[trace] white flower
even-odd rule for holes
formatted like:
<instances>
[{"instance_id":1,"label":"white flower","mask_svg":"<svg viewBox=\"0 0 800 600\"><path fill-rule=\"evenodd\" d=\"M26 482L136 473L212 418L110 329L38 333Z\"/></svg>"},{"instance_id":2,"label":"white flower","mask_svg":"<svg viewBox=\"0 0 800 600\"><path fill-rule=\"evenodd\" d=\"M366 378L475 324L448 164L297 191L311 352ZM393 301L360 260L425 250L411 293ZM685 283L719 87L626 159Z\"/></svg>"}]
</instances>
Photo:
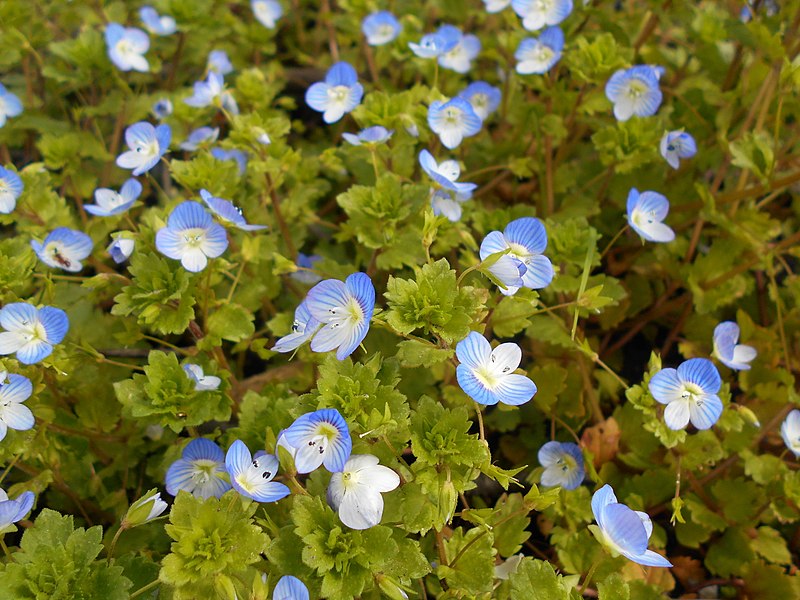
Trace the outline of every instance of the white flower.
<instances>
[{"instance_id":1,"label":"white flower","mask_svg":"<svg viewBox=\"0 0 800 600\"><path fill-rule=\"evenodd\" d=\"M400 485L400 478L394 471L379 464L379 459L372 455L352 455L344 466L344 470L333 474L327 492L328 503L337 511L343 524L353 529L366 529L378 524L381 520L383 509L383 499L380 493L392 491Z\"/></svg>"},{"instance_id":2,"label":"white flower","mask_svg":"<svg viewBox=\"0 0 800 600\"><path fill-rule=\"evenodd\" d=\"M194 364L184 364L183 369L189 378L195 382L195 391L206 391L218 389L221 382L221 378L210 375L204 375L204 372L201 366Z\"/></svg>"}]
</instances>

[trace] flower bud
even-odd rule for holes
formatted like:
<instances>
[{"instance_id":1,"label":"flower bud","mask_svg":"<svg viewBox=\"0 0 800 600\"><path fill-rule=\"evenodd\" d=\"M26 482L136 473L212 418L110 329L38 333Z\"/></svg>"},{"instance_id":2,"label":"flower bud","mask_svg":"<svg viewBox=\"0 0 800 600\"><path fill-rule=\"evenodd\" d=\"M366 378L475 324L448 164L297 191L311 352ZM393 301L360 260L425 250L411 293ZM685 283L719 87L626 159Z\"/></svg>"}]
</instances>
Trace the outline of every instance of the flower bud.
<instances>
[{"instance_id":1,"label":"flower bud","mask_svg":"<svg viewBox=\"0 0 800 600\"><path fill-rule=\"evenodd\" d=\"M138 526L148 522L158 517L166 510L168 505L160 497L160 493L155 488L147 492L144 496L131 505L122 521L122 527L126 529Z\"/></svg>"}]
</instances>

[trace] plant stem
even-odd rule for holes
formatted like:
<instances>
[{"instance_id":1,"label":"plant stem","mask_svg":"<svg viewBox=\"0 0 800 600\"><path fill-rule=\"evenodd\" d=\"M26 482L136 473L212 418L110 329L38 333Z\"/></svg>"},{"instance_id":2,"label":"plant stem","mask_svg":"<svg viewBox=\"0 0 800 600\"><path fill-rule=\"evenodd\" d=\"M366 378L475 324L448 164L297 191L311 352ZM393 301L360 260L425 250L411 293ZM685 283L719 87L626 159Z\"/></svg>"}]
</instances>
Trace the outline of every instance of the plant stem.
<instances>
[{"instance_id":1,"label":"plant stem","mask_svg":"<svg viewBox=\"0 0 800 600\"><path fill-rule=\"evenodd\" d=\"M139 596L143 594L161 584L161 582L157 579L137 590L130 595L131 599Z\"/></svg>"}]
</instances>

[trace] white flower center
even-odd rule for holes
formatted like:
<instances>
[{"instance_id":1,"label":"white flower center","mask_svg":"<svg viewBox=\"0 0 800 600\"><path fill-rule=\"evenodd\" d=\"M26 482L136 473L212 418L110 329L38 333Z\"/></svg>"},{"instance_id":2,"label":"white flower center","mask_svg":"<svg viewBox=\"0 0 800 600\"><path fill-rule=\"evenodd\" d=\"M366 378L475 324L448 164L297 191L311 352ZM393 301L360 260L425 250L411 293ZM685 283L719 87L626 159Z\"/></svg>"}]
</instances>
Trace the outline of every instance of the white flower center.
<instances>
[{"instance_id":1,"label":"white flower center","mask_svg":"<svg viewBox=\"0 0 800 600\"><path fill-rule=\"evenodd\" d=\"M206 230L201 228L193 228L191 229L184 230L182 235L185 243L188 247L193 249L198 248L202 245L205 239Z\"/></svg>"},{"instance_id":2,"label":"white flower center","mask_svg":"<svg viewBox=\"0 0 800 600\"><path fill-rule=\"evenodd\" d=\"M705 394L702 388L694 383L684 382L681 387L680 395L683 400L696 403L698 407L703 405Z\"/></svg>"},{"instance_id":3,"label":"white flower center","mask_svg":"<svg viewBox=\"0 0 800 600\"><path fill-rule=\"evenodd\" d=\"M629 82L628 87L627 94L630 99L635 100L639 99L649 88L646 83L638 79L634 79Z\"/></svg>"},{"instance_id":4,"label":"white flower center","mask_svg":"<svg viewBox=\"0 0 800 600\"><path fill-rule=\"evenodd\" d=\"M45 256L50 256L52 260L60 266L66 268L70 268L72 265L72 261L64 255L64 248L62 242L51 242L45 246L44 251Z\"/></svg>"},{"instance_id":5,"label":"white flower center","mask_svg":"<svg viewBox=\"0 0 800 600\"><path fill-rule=\"evenodd\" d=\"M342 85L337 86L329 87L327 92L329 99L332 103L339 104L343 104L345 103L349 93L349 87Z\"/></svg>"},{"instance_id":6,"label":"white flower center","mask_svg":"<svg viewBox=\"0 0 800 600\"><path fill-rule=\"evenodd\" d=\"M192 462L195 468L195 469L192 475L192 480L196 486L201 486L205 484L215 476L213 474L216 469L217 465L216 461L205 459L199 459Z\"/></svg>"},{"instance_id":7,"label":"white flower center","mask_svg":"<svg viewBox=\"0 0 800 600\"><path fill-rule=\"evenodd\" d=\"M47 340L47 334L45 329L41 322L37 320L31 323L26 320L21 320L22 327L17 331L27 343L37 340Z\"/></svg>"},{"instance_id":8,"label":"white flower center","mask_svg":"<svg viewBox=\"0 0 800 600\"><path fill-rule=\"evenodd\" d=\"M444 119L447 125L455 127L459 125L461 115L461 111L456 108L450 107L444 110Z\"/></svg>"},{"instance_id":9,"label":"white flower center","mask_svg":"<svg viewBox=\"0 0 800 600\"><path fill-rule=\"evenodd\" d=\"M339 307L329 309L329 315L327 322L331 328L337 328L345 324L351 327L355 327L364 320L364 312L362 308L355 298L351 297L346 305Z\"/></svg>"},{"instance_id":10,"label":"white flower center","mask_svg":"<svg viewBox=\"0 0 800 600\"><path fill-rule=\"evenodd\" d=\"M639 209L636 209L632 212L631 219L634 224L639 227L651 224L657 221L656 214L654 210L647 211L643 211Z\"/></svg>"}]
</instances>

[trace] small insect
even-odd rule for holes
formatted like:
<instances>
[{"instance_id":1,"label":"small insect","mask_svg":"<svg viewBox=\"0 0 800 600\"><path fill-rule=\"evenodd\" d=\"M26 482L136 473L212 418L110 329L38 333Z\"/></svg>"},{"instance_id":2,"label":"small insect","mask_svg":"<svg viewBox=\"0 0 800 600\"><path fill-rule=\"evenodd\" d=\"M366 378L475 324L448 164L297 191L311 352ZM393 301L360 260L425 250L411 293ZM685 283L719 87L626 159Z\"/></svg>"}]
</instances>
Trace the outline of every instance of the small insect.
<instances>
[{"instance_id":1,"label":"small insect","mask_svg":"<svg viewBox=\"0 0 800 600\"><path fill-rule=\"evenodd\" d=\"M52 252L53 254L53 258L57 263L66 268L70 268L72 265L71 261L63 256L60 252L58 248L54 248Z\"/></svg>"}]
</instances>

